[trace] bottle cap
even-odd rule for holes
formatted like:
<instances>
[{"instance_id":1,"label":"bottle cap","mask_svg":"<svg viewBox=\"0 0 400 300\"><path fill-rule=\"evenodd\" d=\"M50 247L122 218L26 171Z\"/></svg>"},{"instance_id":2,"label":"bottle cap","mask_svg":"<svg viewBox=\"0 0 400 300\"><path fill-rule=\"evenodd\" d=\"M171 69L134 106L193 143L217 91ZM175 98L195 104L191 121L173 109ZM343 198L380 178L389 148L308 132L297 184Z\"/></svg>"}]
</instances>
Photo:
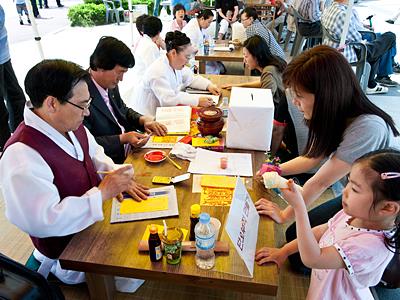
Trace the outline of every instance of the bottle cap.
<instances>
[{"instance_id":1,"label":"bottle cap","mask_svg":"<svg viewBox=\"0 0 400 300\"><path fill-rule=\"evenodd\" d=\"M201 210L201 208L199 204L193 204L192 206L191 204L190 212L191 210L191 215L199 216L198 215L200 214Z\"/></svg>"},{"instance_id":2,"label":"bottle cap","mask_svg":"<svg viewBox=\"0 0 400 300\"><path fill-rule=\"evenodd\" d=\"M150 230L150 234L156 234L158 233L158 229L156 225L155 224L151 224L153 225L150 225L149 232Z\"/></svg>"},{"instance_id":3,"label":"bottle cap","mask_svg":"<svg viewBox=\"0 0 400 300\"><path fill-rule=\"evenodd\" d=\"M204 224L206 224L210 222L210 215L207 213L201 213L199 217L199 221Z\"/></svg>"}]
</instances>

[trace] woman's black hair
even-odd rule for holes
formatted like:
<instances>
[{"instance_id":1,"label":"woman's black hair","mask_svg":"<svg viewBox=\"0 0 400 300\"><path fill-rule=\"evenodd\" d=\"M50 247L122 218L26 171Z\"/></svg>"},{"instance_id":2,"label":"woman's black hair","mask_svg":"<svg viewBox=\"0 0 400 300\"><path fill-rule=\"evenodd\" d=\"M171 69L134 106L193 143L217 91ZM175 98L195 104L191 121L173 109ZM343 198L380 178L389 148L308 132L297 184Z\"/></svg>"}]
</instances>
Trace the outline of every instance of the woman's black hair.
<instances>
[{"instance_id":1,"label":"woman's black hair","mask_svg":"<svg viewBox=\"0 0 400 300\"><path fill-rule=\"evenodd\" d=\"M285 61L279 57L272 55L269 48L264 39L257 35L251 37L244 41L243 47L247 49L252 56L256 58L258 65L263 68L267 66L271 65L276 67L280 73L284 73L283 72L287 65L286 61Z\"/></svg>"},{"instance_id":2,"label":"woman's black hair","mask_svg":"<svg viewBox=\"0 0 400 300\"><path fill-rule=\"evenodd\" d=\"M184 11L186 15L186 10L183 4L179 3L177 3L173 8L173 16L175 20L176 17L176 13L181 10L185 10Z\"/></svg>"},{"instance_id":3,"label":"woman's black hair","mask_svg":"<svg viewBox=\"0 0 400 300\"><path fill-rule=\"evenodd\" d=\"M320 45L305 51L291 61L286 68L283 74L283 81L285 86L297 91L301 90L313 94L315 98L313 108L311 119L307 121L309 132L307 144L303 155L310 158L327 157L337 149L343 138L344 133L350 122L359 116L365 114L369 114L376 115L383 119L387 125L391 128L394 136L398 136L399 133L392 118L385 112L370 101L363 92L357 79L350 65L342 54L335 49L325 45Z\"/></svg>"},{"instance_id":4,"label":"woman's black hair","mask_svg":"<svg viewBox=\"0 0 400 300\"><path fill-rule=\"evenodd\" d=\"M250 7L246 7L241 13L241 15L246 14L247 18L248 18L252 17L254 21L258 19L258 14L256 10L254 8Z\"/></svg>"},{"instance_id":5,"label":"woman's black hair","mask_svg":"<svg viewBox=\"0 0 400 300\"><path fill-rule=\"evenodd\" d=\"M136 19L136 26L137 30L141 36L142 34L143 36L143 23L146 18L150 16L146 14L143 14L139 16Z\"/></svg>"},{"instance_id":6,"label":"woman's black hair","mask_svg":"<svg viewBox=\"0 0 400 300\"><path fill-rule=\"evenodd\" d=\"M213 12L209 9L204 9L199 12L198 13L196 17L198 18L196 19L199 19L204 18L202 19L207 20L211 17L215 18L214 17L214 16Z\"/></svg>"},{"instance_id":7,"label":"woman's black hair","mask_svg":"<svg viewBox=\"0 0 400 300\"><path fill-rule=\"evenodd\" d=\"M89 80L89 74L78 65L72 62L59 59L52 59L50 60L43 60L30 69L27 74L24 82L26 94L27 93L34 108L40 108L43 104L44 100L49 96L57 98L60 103L64 103L73 96L73 88L82 80Z\"/></svg>"},{"instance_id":8,"label":"woman's black hair","mask_svg":"<svg viewBox=\"0 0 400 300\"><path fill-rule=\"evenodd\" d=\"M182 51L184 47L190 45L191 42L189 37L186 36L186 34L176 30L177 31L172 31L167 33L165 39L167 53L174 49L178 52L178 53Z\"/></svg>"},{"instance_id":9,"label":"woman's black hair","mask_svg":"<svg viewBox=\"0 0 400 300\"><path fill-rule=\"evenodd\" d=\"M371 188L373 192L373 208L380 202L385 200L390 201L394 201L400 203L400 177L382 179L381 174L394 172L400 174L400 151L393 149L383 149L368 153L355 161L355 165L357 163L367 166L363 170L371 181ZM385 243L389 250L400 253L400 214L396 218L396 227L393 235L385 237Z\"/></svg>"},{"instance_id":10,"label":"woman's black hair","mask_svg":"<svg viewBox=\"0 0 400 300\"><path fill-rule=\"evenodd\" d=\"M162 29L162 24L161 20L157 17L153 16L149 16L143 19L143 33L149 36L150 37L154 37L161 33Z\"/></svg>"}]
</instances>

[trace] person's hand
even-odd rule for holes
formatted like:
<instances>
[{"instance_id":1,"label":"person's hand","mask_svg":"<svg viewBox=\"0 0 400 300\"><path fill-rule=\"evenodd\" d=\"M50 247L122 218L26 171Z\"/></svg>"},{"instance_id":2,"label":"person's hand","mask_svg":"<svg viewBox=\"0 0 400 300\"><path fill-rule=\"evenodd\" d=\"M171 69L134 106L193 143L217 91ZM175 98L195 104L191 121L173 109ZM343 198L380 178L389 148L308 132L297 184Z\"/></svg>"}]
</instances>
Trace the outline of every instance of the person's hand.
<instances>
[{"instance_id":1,"label":"person's hand","mask_svg":"<svg viewBox=\"0 0 400 300\"><path fill-rule=\"evenodd\" d=\"M280 269L287 258L287 255L283 248L274 248L264 247L258 250L257 249L255 256L255 260L259 266L263 265L265 263L271 262L276 263Z\"/></svg>"},{"instance_id":2,"label":"person's hand","mask_svg":"<svg viewBox=\"0 0 400 300\"><path fill-rule=\"evenodd\" d=\"M210 107L210 106L214 105L213 100L211 98L207 97L200 97L199 100L198 106L203 107Z\"/></svg>"},{"instance_id":3,"label":"person's hand","mask_svg":"<svg viewBox=\"0 0 400 300\"><path fill-rule=\"evenodd\" d=\"M126 192L136 201L141 202L139 201L145 200L148 198L149 192L149 188L143 185L136 182L132 179L128 187L125 191Z\"/></svg>"},{"instance_id":4,"label":"person's hand","mask_svg":"<svg viewBox=\"0 0 400 300\"><path fill-rule=\"evenodd\" d=\"M120 197L120 193L128 189L131 183L133 174L133 169L132 165L126 165L111 173L106 175L100 183L98 187L101 192L102 198L103 201L117 196Z\"/></svg>"},{"instance_id":5,"label":"person's hand","mask_svg":"<svg viewBox=\"0 0 400 300\"><path fill-rule=\"evenodd\" d=\"M288 179L287 184L289 188L287 189L281 189L282 194L285 199L294 209L300 206L305 206L305 203L301 193L300 187L299 187L294 183L293 179Z\"/></svg>"},{"instance_id":6,"label":"person's hand","mask_svg":"<svg viewBox=\"0 0 400 300\"><path fill-rule=\"evenodd\" d=\"M237 16L233 16L235 17L232 17L231 22L232 23L236 22L237 20Z\"/></svg>"},{"instance_id":7,"label":"person's hand","mask_svg":"<svg viewBox=\"0 0 400 300\"><path fill-rule=\"evenodd\" d=\"M120 135L120 140L121 144L126 144L128 143L134 147L138 147L137 148L141 147L146 144L150 136L146 134L142 134L137 132L131 131L132 132L127 132Z\"/></svg>"},{"instance_id":8,"label":"person's hand","mask_svg":"<svg viewBox=\"0 0 400 300\"><path fill-rule=\"evenodd\" d=\"M286 220L283 214L283 213L277 204L268 200L264 198L262 198L255 202L255 206L257 210L260 215L265 215L269 217L276 222L276 223L281 224L286 222Z\"/></svg>"},{"instance_id":9,"label":"person's hand","mask_svg":"<svg viewBox=\"0 0 400 300\"><path fill-rule=\"evenodd\" d=\"M217 86L213 84L209 84L207 88L207 90L213 94L214 95L220 95L221 93L221 89L217 87Z\"/></svg>"},{"instance_id":10,"label":"person's hand","mask_svg":"<svg viewBox=\"0 0 400 300\"><path fill-rule=\"evenodd\" d=\"M223 89L231 90L234 85L232 84L224 84L220 87Z\"/></svg>"},{"instance_id":11,"label":"person's hand","mask_svg":"<svg viewBox=\"0 0 400 300\"><path fill-rule=\"evenodd\" d=\"M153 133L158 136L165 136L167 133L167 127L164 125L158 122L154 121L147 121L143 124L145 129L147 133Z\"/></svg>"}]
</instances>

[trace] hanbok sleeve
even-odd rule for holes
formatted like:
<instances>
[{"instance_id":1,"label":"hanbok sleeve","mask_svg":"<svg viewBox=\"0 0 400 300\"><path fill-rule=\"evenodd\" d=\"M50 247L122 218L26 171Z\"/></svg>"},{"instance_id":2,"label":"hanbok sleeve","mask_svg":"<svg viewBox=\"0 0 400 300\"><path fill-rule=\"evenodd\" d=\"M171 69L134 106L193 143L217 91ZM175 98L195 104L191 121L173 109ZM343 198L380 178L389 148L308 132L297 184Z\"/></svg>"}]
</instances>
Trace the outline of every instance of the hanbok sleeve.
<instances>
[{"instance_id":1,"label":"hanbok sleeve","mask_svg":"<svg viewBox=\"0 0 400 300\"><path fill-rule=\"evenodd\" d=\"M5 152L0 163L0 174L3 193L6 204L6 217L14 224L22 230L33 236L38 237L64 236L81 231L97 221L103 220L102 201L101 191L95 186L80 196L72 196L61 199L57 188L53 182L54 177L50 168L39 153L22 143L15 143L8 148Z\"/></svg>"}]
</instances>

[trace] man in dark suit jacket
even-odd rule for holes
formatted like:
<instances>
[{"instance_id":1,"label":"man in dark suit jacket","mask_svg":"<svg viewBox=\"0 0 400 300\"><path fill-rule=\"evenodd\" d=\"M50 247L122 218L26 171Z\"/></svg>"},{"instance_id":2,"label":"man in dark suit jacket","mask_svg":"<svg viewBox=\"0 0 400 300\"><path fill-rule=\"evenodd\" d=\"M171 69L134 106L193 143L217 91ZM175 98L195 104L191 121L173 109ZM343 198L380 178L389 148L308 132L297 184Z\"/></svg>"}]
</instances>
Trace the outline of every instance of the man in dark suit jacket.
<instances>
[{"instance_id":1,"label":"man in dark suit jacket","mask_svg":"<svg viewBox=\"0 0 400 300\"><path fill-rule=\"evenodd\" d=\"M85 117L84 124L94 136L99 144L103 146L106 154L113 159L115 163L122 163L125 158L125 154L128 146L135 147L142 147L147 141L150 136L139 132L152 133L163 136L168 132L165 126L155 121L153 117L149 116L143 116L125 105L119 93L118 86L119 81L123 81L123 75L127 72L128 68L132 68L135 62L132 54L129 48L122 42L112 37L102 37L90 58L90 78L87 82L89 90L92 100L90 108L90 115Z\"/></svg>"}]
</instances>

